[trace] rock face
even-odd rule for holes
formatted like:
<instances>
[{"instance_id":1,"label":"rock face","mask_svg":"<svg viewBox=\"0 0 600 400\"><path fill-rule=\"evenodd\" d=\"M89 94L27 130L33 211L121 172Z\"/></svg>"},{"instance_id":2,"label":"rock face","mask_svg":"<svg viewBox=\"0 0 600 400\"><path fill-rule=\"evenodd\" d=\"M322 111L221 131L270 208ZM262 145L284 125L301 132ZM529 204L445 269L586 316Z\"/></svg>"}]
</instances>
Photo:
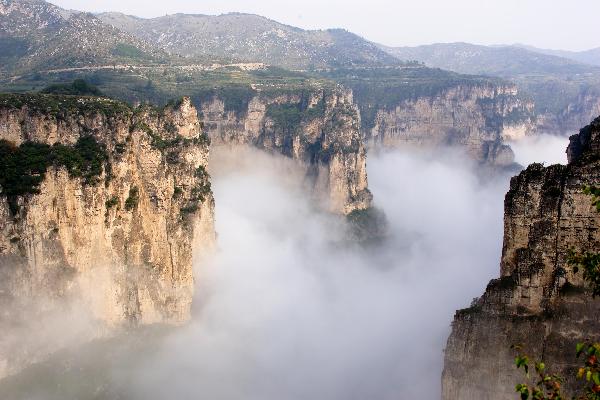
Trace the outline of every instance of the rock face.
<instances>
[{"instance_id":1,"label":"rock face","mask_svg":"<svg viewBox=\"0 0 600 400\"><path fill-rule=\"evenodd\" d=\"M537 116L536 131L538 132L565 135L570 132L585 124L596 116L600 114L600 88L591 87L586 90L582 89L580 93L569 101L559 112L547 112Z\"/></svg>"},{"instance_id":2,"label":"rock face","mask_svg":"<svg viewBox=\"0 0 600 400\"><path fill-rule=\"evenodd\" d=\"M513 178L505 202L505 229L500 278L492 281L481 298L475 300L470 308L456 312L445 354L445 365L443 375L443 399L484 400L515 398L514 385L523 381L523 376L513 366L514 355L509 346L522 343L526 352L538 359L543 359L550 371L568 378L564 385L567 391L571 390L576 369L575 344L580 341L600 339L600 300L593 299L580 274L574 274L566 261L569 249L579 252L600 250L600 215L592 205L591 197L583 193L584 185L600 185L600 117L572 138L568 151L569 165L544 167L536 163L530 166L518 176Z\"/></svg>"},{"instance_id":3,"label":"rock face","mask_svg":"<svg viewBox=\"0 0 600 400\"><path fill-rule=\"evenodd\" d=\"M236 145L250 145L274 153L284 155L298 161L306 170L308 181L316 197L325 204L326 209L336 213L347 214L355 210L365 209L371 206L372 196L368 189L366 165L366 153L360 130L360 117L350 91L338 88L332 89L294 91L278 94L255 93L239 110L228 110L227 104L217 96L201 103L204 128L210 137L213 146Z\"/></svg>"},{"instance_id":4,"label":"rock face","mask_svg":"<svg viewBox=\"0 0 600 400\"><path fill-rule=\"evenodd\" d=\"M514 154L511 148L503 142L507 139L520 139L530 130L533 105L519 98L516 87L486 84L479 85L459 85L450 87L432 96L422 96L405 100L392 107L381 109L377 112L373 126L367 127L366 137L371 146L395 147L409 146L424 147L437 147L449 145L465 148L467 153L477 161L497 166L511 166L514 161Z\"/></svg>"},{"instance_id":5,"label":"rock face","mask_svg":"<svg viewBox=\"0 0 600 400\"><path fill-rule=\"evenodd\" d=\"M23 349L32 317L48 315L66 304L75 304L98 326L90 335L103 334L121 326L156 323L182 323L189 318L193 292L192 248L202 257L214 244L213 208L214 202L206 169L208 157L208 141L201 132L197 114L189 99L161 110L145 107L133 109L122 103L104 99L48 96L2 95L0 103L0 136L3 146L17 146L32 142L73 147L82 137L100 144L105 156L100 174L92 179L78 178L76 171L52 164L43 175L37 193L9 195L11 188L3 186L0 198L0 302L3 312L0 318L0 326L4 333L23 327L22 336L11 342L6 335L0 342L0 376L11 372L23 362L31 362L54 349L34 343Z\"/></svg>"}]
</instances>

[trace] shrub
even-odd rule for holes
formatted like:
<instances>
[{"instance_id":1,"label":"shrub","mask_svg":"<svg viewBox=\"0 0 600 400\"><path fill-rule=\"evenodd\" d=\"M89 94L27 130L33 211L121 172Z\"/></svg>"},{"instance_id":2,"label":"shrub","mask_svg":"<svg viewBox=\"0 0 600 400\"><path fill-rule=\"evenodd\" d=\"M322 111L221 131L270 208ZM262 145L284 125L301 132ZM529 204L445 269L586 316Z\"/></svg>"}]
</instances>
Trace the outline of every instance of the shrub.
<instances>
[{"instance_id":1,"label":"shrub","mask_svg":"<svg viewBox=\"0 0 600 400\"><path fill-rule=\"evenodd\" d=\"M48 167L53 166L66 168L71 177L82 177L85 184L95 184L97 176L101 175L103 166L108 157L103 145L99 144L92 136L82 136L74 146L56 144L52 147L46 144L33 142L26 142L17 147L5 140L0 140L0 184L3 194L9 196L18 196L28 194L34 194L39 192L39 186L43 180Z\"/></svg>"},{"instance_id":2,"label":"shrub","mask_svg":"<svg viewBox=\"0 0 600 400\"><path fill-rule=\"evenodd\" d=\"M117 196L112 196L110 199L105 202L106 208L109 209L119 204L119 200Z\"/></svg>"},{"instance_id":3,"label":"shrub","mask_svg":"<svg viewBox=\"0 0 600 400\"><path fill-rule=\"evenodd\" d=\"M139 190L137 186L132 186L129 191L129 195L125 202L125 208L127 211L131 211L133 209L137 207L139 200Z\"/></svg>"},{"instance_id":4,"label":"shrub","mask_svg":"<svg viewBox=\"0 0 600 400\"><path fill-rule=\"evenodd\" d=\"M194 213L198 210L199 206L198 202L197 201L193 201L184 207L182 207L180 211L182 215L183 216Z\"/></svg>"},{"instance_id":5,"label":"shrub","mask_svg":"<svg viewBox=\"0 0 600 400\"><path fill-rule=\"evenodd\" d=\"M85 80L81 79L75 79L72 83L68 84L54 84L47 87L41 90L41 93L48 94L72 95L85 96L97 96L101 97L105 95L95 86L86 82Z\"/></svg>"},{"instance_id":6,"label":"shrub","mask_svg":"<svg viewBox=\"0 0 600 400\"><path fill-rule=\"evenodd\" d=\"M182 195L183 193L183 189L180 187L175 187L174 189L173 196L171 197L176 198Z\"/></svg>"}]
</instances>

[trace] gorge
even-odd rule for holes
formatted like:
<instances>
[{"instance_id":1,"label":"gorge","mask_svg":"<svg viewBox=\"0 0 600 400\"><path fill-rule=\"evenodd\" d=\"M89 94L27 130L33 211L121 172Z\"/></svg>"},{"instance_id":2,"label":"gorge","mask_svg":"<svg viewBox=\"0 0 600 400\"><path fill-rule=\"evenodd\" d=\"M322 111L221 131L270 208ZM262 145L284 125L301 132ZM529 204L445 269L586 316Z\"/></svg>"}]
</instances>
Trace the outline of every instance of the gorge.
<instances>
[{"instance_id":1,"label":"gorge","mask_svg":"<svg viewBox=\"0 0 600 400\"><path fill-rule=\"evenodd\" d=\"M514 344L561 376L566 394L574 389L575 343L598 340L598 302L583 277L573 271L568 255L600 249L599 215L584 187L599 184L600 117L571 137L600 113L600 66L589 64L596 51L550 51L529 46L446 43L412 47L387 47L345 30L290 26L259 15L235 12L218 15L162 13L176 8L176 2L144 3L144 12L162 6L159 17L142 18L100 8L114 5L66 0L0 0L0 399L16 400L313 399L342 400L386 399L501 400L519 397L513 389L524 377L514 366ZM481 36L499 14L468 18L454 2L428 9L423 27L405 36L429 34L452 20L452 32L475 23ZM358 22L374 25L401 8L392 31L406 26L398 23L424 2L368 8L379 15ZM344 23L355 3L344 1L333 20ZM535 15L524 27L552 21ZM538 10L541 17L557 7L546 3ZM530 3L513 8L523 15ZM428 16L447 10L437 22ZM119 12L134 0L118 3ZM207 1L190 12L206 10Z\"/></svg>"}]
</instances>

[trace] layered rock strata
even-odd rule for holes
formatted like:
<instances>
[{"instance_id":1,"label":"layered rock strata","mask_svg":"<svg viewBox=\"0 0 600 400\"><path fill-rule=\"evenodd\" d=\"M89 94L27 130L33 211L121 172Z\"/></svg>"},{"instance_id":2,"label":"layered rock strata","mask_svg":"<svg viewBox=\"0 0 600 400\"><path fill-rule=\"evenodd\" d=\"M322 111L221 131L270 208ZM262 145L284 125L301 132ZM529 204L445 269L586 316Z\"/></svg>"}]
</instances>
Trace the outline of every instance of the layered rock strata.
<instances>
[{"instance_id":1,"label":"layered rock strata","mask_svg":"<svg viewBox=\"0 0 600 400\"><path fill-rule=\"evenodd\" d=\"M209 135L213 146L249 145L269 152L286 156L296 160L305 169L310 187L318 200L323 202L326 208L335 213L346 214L371 207L372 196L368 189L365 148L360 131L360 115L349 90L337 89L301 90L275 94L256 93L238 110L228 109L226 102L217 96L200 103L205 132Z\"/></svg>"},{"instance_id":2,"label":"layered rock strata","mask_svg":"<svg viewBox=\"0 0 600 400\"><path fill-rule=\"evenodd\" d=\"M550 371L561 375L566 379L564 387L567 392L572 391L577 366L582 362L575 357L575 343L587 340L600 340L600 300L593 298L580 273L575 275L567 260L570 249L578 253L600 251L600 214L592 204L592 198L582 192L585 185L600 185L600 117L572 138L568 150L569 164L546 167L535 163L512 180L505 202L505 222L504 241L499 278L490 282L483 296L475 300L470 308L456 312L445 354L445 362L443 376L443 400L490 400L515 398L514 386L524 380L524 375L514 367L514 353L509 346L519 344L534 358L544 360Z\"/></svg>"},{"instance_id":3,"label":"layered rock strata","mask_svg":"<svg viewBox=\"0 0 600 400\"><path fill-rule=\"evenodd\" d=\"M497 166L510 166L514 161L514 153L504 140L520 139L532 129L533 104L520 98L516 87L487 84L478 85L456 85L443 90L439 93L431 96L420 96L408 98L397 104L378 110L372 126L366 127L366 140L372 146L437 148L448 145L463 148L470 157L479 162Z\"/></svg>"},{"instance_id":4,"label":"layered rock strata","mask_svg":"<svg viewBox=\"0 0 600 400\"><path fill-rule=\"evenodd\" d=\"M0 376L9 373L23 362L34 361L65 340L53 341L50 334L36 342L31 331L37 319L56 314L59 319L38 328L57 330L57 336L67 337L76 327L61 327L59 321L70 321L75 307L94 326L86 332L91 336L104 334L122 326L157 323L182 323L189 319L194 285L192 259L208 253L215 241L213 214L214 202L206 169L208 161L208 139L202 134L196 110L187 99L161 110L146 106L134 109L123 103L99 98L34 95L1 95L0 100L0 140L2 145L3 183L0 194L0 300L1 304L0 327L6 333L0 341ZM45 173L31 168L45 156L48 163ZM28 188L18 182L35 181L39 183ZM16 169L24 176L15 180ZM18 157L31 157L23 163Z\"/></svg>"}]
</instances>

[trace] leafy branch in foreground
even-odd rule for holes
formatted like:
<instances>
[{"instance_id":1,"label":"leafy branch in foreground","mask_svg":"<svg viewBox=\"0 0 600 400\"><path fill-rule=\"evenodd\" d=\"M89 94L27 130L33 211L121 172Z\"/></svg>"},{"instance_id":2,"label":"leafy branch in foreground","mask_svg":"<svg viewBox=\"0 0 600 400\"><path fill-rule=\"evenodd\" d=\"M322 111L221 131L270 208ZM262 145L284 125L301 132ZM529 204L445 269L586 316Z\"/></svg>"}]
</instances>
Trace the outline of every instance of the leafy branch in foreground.
<instances>
[{"instance_id":1,"label":"leafy branch in foreground","mask_svg":"<svg viewBox=\"0 0 600 400\"><path fill-rule=\"evenodd\" d=\"M542 362L538 362L534 364L536 374L535 377L531 377L529 372L530 368L530 360L528 356L520 354L521 346L510 346L519 352L515 358L515 364L518 369L523 369L529 382L517 384L515 388L522 400L561 400L566 398L561 391L563 379L559 376L555 374L550 374L546 372L546 365ZM577 375L577 379L583 383L582 388L580 388L579 393L571 397L574 400L600 400L600 343L578 343L576 347L576 352L577 358L583 357L584 364L578 370Z\"/></svg>"}]
</instances>

